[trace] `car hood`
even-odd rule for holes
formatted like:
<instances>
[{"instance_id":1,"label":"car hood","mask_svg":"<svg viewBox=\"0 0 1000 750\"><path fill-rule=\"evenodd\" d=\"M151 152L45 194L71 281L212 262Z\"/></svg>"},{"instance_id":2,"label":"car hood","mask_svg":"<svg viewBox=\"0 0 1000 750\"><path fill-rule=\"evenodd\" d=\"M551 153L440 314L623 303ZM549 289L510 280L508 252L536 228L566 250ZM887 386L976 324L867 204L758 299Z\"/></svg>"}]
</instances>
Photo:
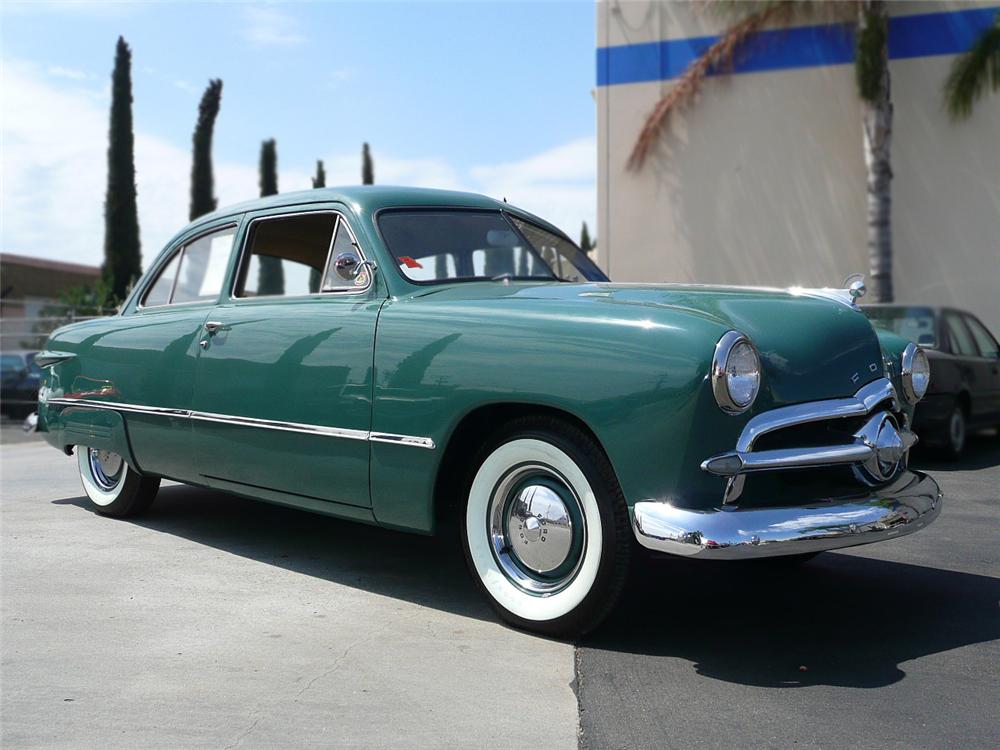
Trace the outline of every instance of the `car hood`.
<instances>
[{"instance_id":1,"label":"car hood","mask_svg":"<svg viewBox=\"0 0 1000 750\"><path fill-rule=\"evenodd\" d=\"M697 318L709 339L705 344L708 358L721 334L732 328L749 336L761 354L769 398L774 405L853 395L861 386L885 374L880 344L873 328L860 309L810 290L790 290L677 284L567 283L532 283L515 281L508 284L500 282L473 282L431 287L417 295L443 303L454 301L487 305L500 314L503 309L530 307L544 317L547 311L590 317L598 316L608 321L651 321L676 326L685 318Z\"/></svg>"}]
</instances>

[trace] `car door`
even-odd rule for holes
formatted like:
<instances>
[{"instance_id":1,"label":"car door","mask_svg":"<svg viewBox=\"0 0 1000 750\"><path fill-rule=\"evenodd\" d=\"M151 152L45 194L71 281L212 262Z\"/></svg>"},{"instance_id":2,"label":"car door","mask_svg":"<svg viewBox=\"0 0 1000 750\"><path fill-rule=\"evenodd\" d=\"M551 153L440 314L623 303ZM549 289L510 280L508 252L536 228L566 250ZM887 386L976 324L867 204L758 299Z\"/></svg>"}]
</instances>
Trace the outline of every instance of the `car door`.
<instances>
[{"instance_id":1,"label":"car door","mask_svg":"<svg viewBox=\"0 0 1000 750\"><path fill-rule=\"evenodd\" d=\"M963 313L963 318L971 333L978 349L979 359L976 366L982 370L982 377L984 389L984 411L988 420L993 421L1000 421L1000 346L993 336L980 321L971 314Z\"/></svg>"},{"instance_id":2,"label":"car door","mask_svg":"<svg viewBox=\"0 0 1000 750\"><path fill-rule=\"evenodd\" d=\"M233 272L228 297L211 311L201 335L192 418L196 461L203 480L210 485L274 500L277 492L290 502L325 501L370 508L368 434L371 427L375 325L385 293L364 258L343 205L312 205L308 209L263 211L248 215L240 240L242 248Z\"/></svg>"},{"instance_id":3,"label":"car door","mask_svg":"<svg viewBox=\"0 0 1000 750\"><path fill-rule=\"evenodd\" d=\"M186 412L191 408L199 337L207 312L217 303L230 260L239 217L224 219L194 230L174 243L162 257L122 315L99 320L88 334L77 357L82 370L63 386L65 397L111 403L125 416L132 451L143 471L185 481L195 480L191 452L191 426Z\"/></svg>"},{"instance_id":4,"label":"car door","mask_svg":"<svg viewBox=\"0 0 1000 750\"><path fill-rule=\"evenodd\" d=\"M943 323L949 339L952 353L959 370L962 383L969 396L969 422L973 425L981 423L989 417L988 395L991 377L990 369L985 361L980 355L971 332L963 319L963 315L956 310L945 310L942 315Z\"/></svg>"}]
</instances>

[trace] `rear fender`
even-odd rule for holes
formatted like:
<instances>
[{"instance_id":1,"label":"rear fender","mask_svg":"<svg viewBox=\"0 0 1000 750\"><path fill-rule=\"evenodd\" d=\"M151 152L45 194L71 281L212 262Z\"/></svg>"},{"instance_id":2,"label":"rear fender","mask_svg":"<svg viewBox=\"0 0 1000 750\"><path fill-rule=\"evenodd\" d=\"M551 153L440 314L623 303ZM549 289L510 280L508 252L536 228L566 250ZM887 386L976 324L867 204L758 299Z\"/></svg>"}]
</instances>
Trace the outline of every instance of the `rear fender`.
<instances>
[{"instance_id":1,"label":"rear fender","mask_svg":"<svg viewBox=\"0 0 1000 750\"><path fill-rule=\"evenodd\" d=\"M103 409L69 406L59 410L45 406L44 422L45 426L44 438L51 444L67 453L74 446L80 446L111 451L120 455L133 470L141 472L132 452L124 420L120 413Z\"/></svg>"}]
</instances>

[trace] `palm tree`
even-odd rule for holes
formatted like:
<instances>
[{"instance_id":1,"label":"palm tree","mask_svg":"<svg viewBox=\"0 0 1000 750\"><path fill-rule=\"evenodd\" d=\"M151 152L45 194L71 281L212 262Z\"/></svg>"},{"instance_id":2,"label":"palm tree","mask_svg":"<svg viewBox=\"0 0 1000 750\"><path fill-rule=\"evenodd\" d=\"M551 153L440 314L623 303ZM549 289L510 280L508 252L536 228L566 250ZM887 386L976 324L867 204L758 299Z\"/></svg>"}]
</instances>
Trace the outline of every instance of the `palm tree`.
<instances>
[{"instance_id":1,"label":"palm tree","mask_svg":"<svg viewBox=\"0 0 1000 750\"><path fill-rule=\"evenodd\" d=\"M984 95L987 84L995 92L1000 91L1000 13L997 13L993 24L985 29L977 40L967 52L955 58L944 87L945 102L950 115L955 121L966 119L971 115L975 103Z\"/></svg>"},{"instance_id":2,"label":"palm tree","mask_svg":"<svg viewBox=\"0 0 1000 750\"><path fill-rule=\"evenodd\" d=\"M629 157L628 166L633 169L641 168L672 114L692 105L705 79L711 74L731 72L736 57L755 34L768 26L788 26L800 19L825 22L850 21L856 25L855 77L862 108L865 159L867 171L868 250L873 294L876 301L889 302L893 301L891 226L890 222L892 173L890 156L893 121L893 112L888 61L888 12L885 0L859 0L843 3L769 1L742 3L731 0L715 0L714 5L735 15L735 20L703 54L694 60L657 104L647 118Z\"/></svg>"}]
</instances>

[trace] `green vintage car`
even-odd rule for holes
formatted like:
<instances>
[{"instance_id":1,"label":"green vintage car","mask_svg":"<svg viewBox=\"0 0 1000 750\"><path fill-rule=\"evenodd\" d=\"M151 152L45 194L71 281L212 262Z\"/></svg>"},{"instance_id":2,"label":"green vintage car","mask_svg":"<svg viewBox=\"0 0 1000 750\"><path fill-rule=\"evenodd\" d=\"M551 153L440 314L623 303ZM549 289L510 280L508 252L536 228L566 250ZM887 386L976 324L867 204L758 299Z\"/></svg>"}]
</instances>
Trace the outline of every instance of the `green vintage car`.
<instances>
[{"instance_id":1,"label":"green vintage car","mask_svg":"<svg viewBox=\"0 0 1000 750\"><path fill-rule=\"evenodd\" d=\"M894 538L926 526L939 512L942 496L934 480L907 467L913 406L928 388L927 360L919 348L887 332L878 336L853 301L861 290L789 290L649 284L614 284L558 228L506 203L461 192L361 186L280 195L220 210L191 224L170 241L116 315L56 330L36 360L44 369L38 424L51 444L77 456L83 485L97 513L120 517L144 511L164 478L390 528L427 534L457 526L472 575L502 618L518 627L564 636L592 629L613 607L630 565L651 552L723 560L784 556L799 559L826 550Z\"/></svg>"}]
</instances>

